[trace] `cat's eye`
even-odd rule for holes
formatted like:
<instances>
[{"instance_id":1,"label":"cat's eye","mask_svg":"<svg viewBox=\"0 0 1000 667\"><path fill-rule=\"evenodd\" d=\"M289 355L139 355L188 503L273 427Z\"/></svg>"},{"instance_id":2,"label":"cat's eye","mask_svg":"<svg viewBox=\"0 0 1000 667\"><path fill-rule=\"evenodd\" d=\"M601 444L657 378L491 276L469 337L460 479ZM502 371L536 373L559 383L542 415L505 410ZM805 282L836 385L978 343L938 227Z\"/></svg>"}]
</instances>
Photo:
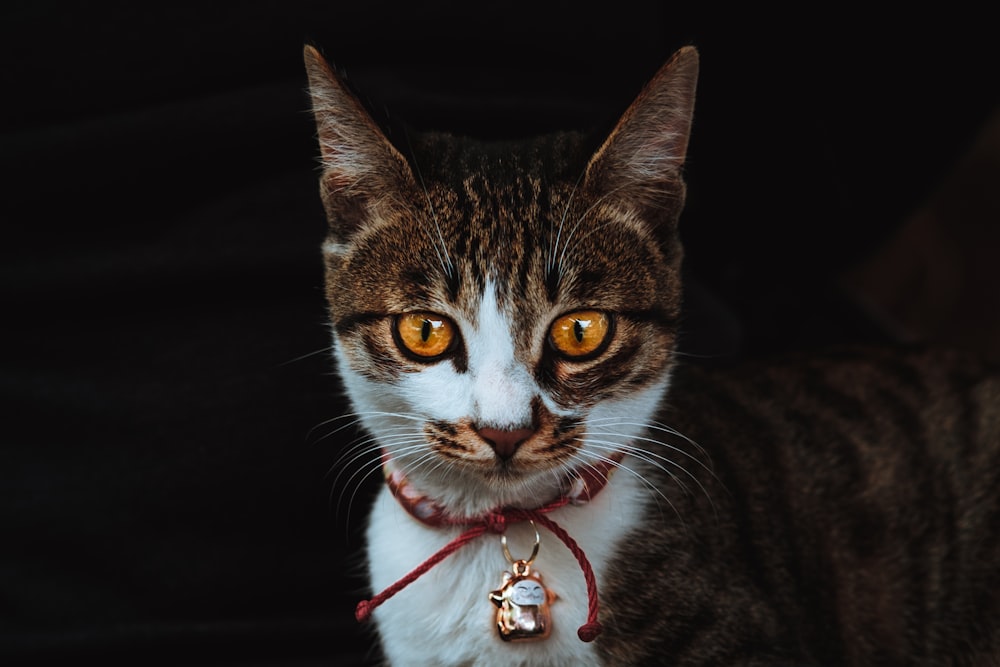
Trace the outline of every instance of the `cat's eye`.
<instances>
[{"instance_id":1,"label":"cat's eye","mask_svg":"<svg viewBox=\"0 0 1000 667\"><path fill-rule=\"evenodd\" d=\"M444 316L423 312L399 314L394 321L394 336L397 344L404 352L423 360L429 361L441 356L450 350L455 339L455 328L451 321Z\"/></svg>"},{"instance_id":2,"label":"cat's eye","mask_svg":"<svg viewBox=\"0 0 1000 667\"><path fill-rule=\"evenodd\" d=\"M567 359L581 360L601 353L611 337L613 321L609 314L594 310L581 310L562 315L555 320L549 329L549 340L554 349Z\"/></svg>"}]
</instances>

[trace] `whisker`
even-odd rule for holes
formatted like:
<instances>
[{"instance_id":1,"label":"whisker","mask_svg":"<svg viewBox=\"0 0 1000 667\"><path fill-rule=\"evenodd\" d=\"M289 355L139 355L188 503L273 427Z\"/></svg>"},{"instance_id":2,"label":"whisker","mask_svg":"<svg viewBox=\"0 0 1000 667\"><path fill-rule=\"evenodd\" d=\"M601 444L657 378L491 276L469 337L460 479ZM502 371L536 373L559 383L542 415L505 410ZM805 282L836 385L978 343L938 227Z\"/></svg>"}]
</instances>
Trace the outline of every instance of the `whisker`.
<instances>
[{"instance_id":1,"label":"whisker","mask_svg":"<svg viewBox=\"0 0 1000 667\"><path fill-rule=\"evenodd\" d=\"M358 494L365 484L367 480L381 468L381 460L378 459L368 462L358 468L350 477L343 486L335 504L333 500L334 491L337 487L336 482L332 485L329 500L330 505L334 506L339 514L344 506L344 496L350 489L351 493L347 505L345 513L348 517L352 514L353 506Z\"/></svg>"},{"instance_id":2,"label":"whisker","mask_svg":"<svg viewBox=\"0 0 1000 667\"><path fill-rule=\"evenodd\" d=\"M352 458L348 465L353 466L356 461L367 455L378 453L373 458L357 468L344 483L336 505L339 511L343 504L344 494L349 490L353 490L347 510L348 516L351 511L355 497L368 478L382 468L383 463L381 454L382 446L372 446ZM418 438L415 434L411 434L405 439L401 439L405 436L399 436L400 440L396 444L414 443L402 449L403 451L420 449L424 442L422 436ZM335 478L331 488L331 504L332 500L333 490L337 488L340 477L348 468L345 467Z\"/></svg>"},{"instance_id":3,"label":"whisker","mask_svg":"<svg viewBox=\"0 0 1000 667\"><path fill-rule=\"evenodd\" d=\"M617 470L622 470L633 476L654 493L654 498L658 497L656 502L659 508L659 498L667 503L684 528L687 533L687 525L683 517L677 508L661 489L651 482L644 476L623 463L601 455L583 450L576 452L573 456L586 465L593 465L584 459L584 454L594 459L611 465ZM673 477L672 473L667 472L667 474ZM611 447L606 448L611 451Z\"/></svg>"},{"instance_id":4,"label":"whisker","mask_svg":"<svg viewBox=\"0 0 1000 667\"><path fill-rule=\"evenodd\" d=\"M313 440L313 446L317 445L327 439L345 430L359 425L361 422L361 418L356 418ZM333 418L320 423L309 430L306 437L310 437L318 429L338 421L341 418Z\"/></svg>"},{"instance_id":5,"label":"whisker","mask_svg":"<svg viewBox=\"0 0 1000 667\"><path fill-rule=\"evenodd\" d=\"M640 448L635 448L611 441L597 440L587 437L582 440L585 444L602 447L607 451L622 451L657 468L669 476L684 492L689 494L690 490L685 483L663 463L672 465L690 477L697 483L697 479L682 466L667 458L650 453Z\"/></svg>"},{"instance_id":6,"label":"whisker","mask_svg":"<svg viewBox=\"0 0 1000 667\"><path fill-rule=\"evenodd\" d=\"M546 261L546 275L549 275L556 267L556 263L555 256L559 249L559 243L567 216L578 188L586 172L586 168L582 169L575 182L568 198L562 215L560 219L555 239L549 249L549 256ZM550 224L550 235L551 233L551 222Z\"/></svg>"},{"instance_id":7,"label":"whisker","mask_svg":"<svg viewBox=\"0 0 1000 667\"><path fill-rule=\"evenodd\" d=\"M424 417L414 414L379 411L362 411L358 412L345 413L324 421L311 428L306 437L308 438L313 432L322 427L343 420L351 420L328 434L319 440L327 438L336 433L362 423L364 417L380 417L393 418L421 423L426 420Z\"/></svg>"},{"instance_id":8,"label":"whisker","mask_svg":"<svg viewBox=\"0 0 1000 667\"><path fill-rule=\"evenodd\" d=\"M421 450L418 457L414 458L404 455L397 458L400 464L400 468L405 476L410 477L415 472L425 467L428 462L434 464L430 471L431 473L437 470L446 463L432 451L425 448L426 444L426 440L424 440L421 447L417 448Z\"/></svg>"},{"instance_id":9,"label":"whisker","mask_svg":"<svg viewBox=\"0 0 1000 667\"><path fill-rule=\"evenodd\" d=\"M412 441L419 443L423 442L422 434L411 432L406 432L389 436L376 437L370 436L351 446L334 462L330 469L338 467L342 468L341 474L344 470L348 469L359 459L368 455L377 454L377 458L380 462L386 445L398 446Z\"/></svg>"},{"instance_id":10,"label":"whisker","mask_svg":"<svg viewBox=\"0 0 1000 667\"><path fill-rule=\"evenodd\" d=\"M593 202L577 219L574 225L566 239L563 249L560 254L559 261L560 268L564 263L566 254L570 247L570 244L577 231L581 226L585 218L601 203L624 188L624 185L609 191Z\"/></svg>"},{"instance_id":11,"label":"whisker","mask_svg":"<svg viewBox=\"0 0 1000 667\"><path fill-rule=\"evenodd\" d=\"M639 435L627 436L627 440L649 443L664 447L670 450L678 453L696 463L707 472L715 474L712 468L699 458L679 447L653 438ZM618 435L613 432L595 432L595 435Z\"/></svg>"},{"instance_id":12,"label":"whisker","mask_svg":"<svg viewBox=\"0 0 1000 667\"><path fill-rule=\"evenodd\" d=\"M398 454L405 456L424 447L425 437L420 427L426 419L416 414L373 410L346 413L325 421L309 430L311 435L321 428L338 425L329 432L315 439L314 445L322 442L349 428L356 427L366 418L378 418L390 420L379 428L377 436L368 431L363 432L346 446L330 467L325 477L333 476L330 489L330 504L336 506L338 516L345 508L345 499L348 495L346 509L348 516L352 511L355 499L367 480L381 468L383 452L388 445ZM334 498L339 487L341 492Z\"/></svg>"},{"instance_id":13,"label":"whisker","mask_svg":"<svg viewBox=\"0 0 1000 667\"><path fill-rule=\"evenodd\" d=\"M685 484L662 464L667 464L681 471L695 483L710 503L717 517L718 511L713 499L700 479L684 466L669 457L646 448L630 444L634 442L647 443L666 448L691 460L708 473L714 480L719 481L712 467L697 457L681 448L660 440L641 435L627 435L603 431L592 431L590 435L616 436L622 438L627 442L595 441L604 444L614 445L628 453L660 469L671 477L685 492L689 492ZM665 432L682 438L693 446L710 461L708 454L701 446L674 429L659 423L641 423L621 421L608 418L595 420L597 422L605 422L611 425L638 426ZM607 424L597 424L601 428L607 428ZM591 442L589 435L584 442Z\"/></svg>"},{"instance_id":14,"label":"whisker","mask_svg":"<svg viewBox=\"0 0 1000 667\"><path fill-rule=\"evenodd\" d=\"M681 432L661 422L652 421L647 424L648 428L655 430L662 431L681 438L698 450L698 452L711 462L711 457L707 450L694 440Z\"/></svg>"},{"instance_id":15,"label":"whisker","mask_svg":"<svg viewBox=\"0 0 1000 667\"><path fill-rule=\"evenodd\" d=\"M605 422L613 426L623 426L638 427L667 433L681 438L697 450L699 454L709 461L709 465L689 453L677 447L658 440L646 439L646 441L662 445L684 454L697 462L708 471L712 473L711 457L707 451L698 443L679 431L660 422L644 422L624 421L617 417L607 417L590 420L588 424L592 426L600 426L605 429Z\"/></svg>"},{"instance_id":16,"label":"whisker","mask_svg":"<svg viewBox=\"0 0 1000 667\"><path fill-rule=\"evenodd\" d=\"M281 367L293 364L314 356L322 354L332 354L333 346L326 346L313 351L293 358L277 364L276 367Z\"/></svg>"},{"instance_id":17,"label":"whisker","mask_svg":"<svg viewBox=\"0 0 1000 667\"><path fill-rule=\"evenodd\" d=\"M446 246L436 212L428 191L420 168L411 144L409 133L404 133L409 151L411 156L413 165L423 193L428 205L437 235L436 240L427 233L438 256L439 261L446 276L450 278L454 276L454 267Z\"/></svg>"}]
</instances>

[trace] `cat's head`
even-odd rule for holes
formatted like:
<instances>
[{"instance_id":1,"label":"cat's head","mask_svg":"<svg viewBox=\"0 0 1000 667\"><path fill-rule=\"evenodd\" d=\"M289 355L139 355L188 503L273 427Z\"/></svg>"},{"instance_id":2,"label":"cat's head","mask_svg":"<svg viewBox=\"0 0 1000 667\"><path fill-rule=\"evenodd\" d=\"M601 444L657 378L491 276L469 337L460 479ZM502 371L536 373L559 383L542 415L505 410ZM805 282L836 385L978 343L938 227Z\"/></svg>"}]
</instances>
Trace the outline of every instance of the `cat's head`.
<instances>
[{"instance_id":1,"label":"cat's head","mask_svg":"<svg viewBox=\"0 0 1000 667\"><path fill-rule=\"evenodd\" d=\"M306 47L306 60L322 158L321 195L331 224L325 252L328 300L339 369L355 411L375 440L371 460L383 452L403 468L413 484L455 513L473 515L504 505L532 507L551 500L574 472L637 446L665 391L672 365L680 303L680 249L676 227L685 194L681 173L690 127L698 62L694 48L681 49L657 74L594 152L578 134L559 134L515 144L485 144L441 134L410 138L404 152L392 145L316 50Z\"/></svg>"}]
</instances>

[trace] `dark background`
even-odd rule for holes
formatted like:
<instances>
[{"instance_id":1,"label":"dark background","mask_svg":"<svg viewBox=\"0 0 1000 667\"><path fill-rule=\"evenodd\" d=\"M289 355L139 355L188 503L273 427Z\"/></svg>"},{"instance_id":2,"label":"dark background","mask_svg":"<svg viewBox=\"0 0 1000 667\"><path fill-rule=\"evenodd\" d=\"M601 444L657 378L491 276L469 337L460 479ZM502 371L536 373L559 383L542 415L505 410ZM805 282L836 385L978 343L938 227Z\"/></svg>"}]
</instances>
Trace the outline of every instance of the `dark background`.
<instances>
[{"instance_id":1,"label":"dark background","mask_svg":"<svg viewBox=\"0 0 1000 667\"><path fill-rule=\"evenodd\" d=\"M3 362L0 366L0 665L97 660L104 664L363 664L370 644L351 616L364 588L358 573L361 528L371 485L336 477L336 455L353 434L327 422L345 409L328 358L319 249L326 226L316 191L315 148L301 59L302 44L315 43L347 75L380 120L404 120L495 138L611 122L676 47L694 43L702 52L702 75L688 170L691 193L683 227L693 285L687 351L715 364L777 349L882 335L838 297L833 278L878 246L921 202L963 153L998 102L998 47L987 17L939 8L931 15L880 17L833 4L779 13L743 9L698 13L672 4L622 0L585 9L577 3L382 3L378 2L100 3L6 2L0 12L0 194Z\"/></svg>"}]
</instances>

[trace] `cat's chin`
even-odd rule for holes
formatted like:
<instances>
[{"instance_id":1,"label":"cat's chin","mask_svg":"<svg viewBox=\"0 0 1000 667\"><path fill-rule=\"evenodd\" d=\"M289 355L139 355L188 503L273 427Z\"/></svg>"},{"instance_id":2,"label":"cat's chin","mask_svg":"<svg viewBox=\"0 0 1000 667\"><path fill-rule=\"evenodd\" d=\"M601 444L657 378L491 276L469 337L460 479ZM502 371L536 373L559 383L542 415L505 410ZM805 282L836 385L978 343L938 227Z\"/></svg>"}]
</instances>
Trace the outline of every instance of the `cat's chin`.
<instances>
[{"instance_id":1,"label":"cat's chin","mask_svg":"<svg viewBox=\"0 0 1000 667\"><path fill-rule=\"evenodd\" d=\"M558 498L564 491L568 475L558 469L539 470L536 466L529 469L515 461L498 459L494 462L475 465L454 466L423 475L416 475L413 484L451 515L469 517L479 516L502 507L510 507L527 509L539 507Z\"/></svg>"},{"instance_id":2,"label":"cat's chin","mask_svg":"<svg viewBox=\"0 0 1000 667\"><path fill-rule=\"evenodd\" d=\"M560 485L556 480L565 477L552 470L544 471L533 468L529 471L522 466L506 461L499 461L494 465L480 474L485 491L494 490L502 492L508 490L531 490L538 492L549 490L554 494L558 493Z\"/></svg>"},{"instance_id":3,"label":"cat's chin","mask_svg":"<svg viewBox=\"0 0 1000 667\"><path fill-rule=\"evenodd\" d=\"M471 483L480 487L480 491L489 493L491 491L501 492L506 489L526 487L536 489L550 487L556 492L567 475L564 468L558 466L544 467L536 465L528 465L513 461L499 460L480 465L466 467L464 472L466 477L470 478Z\"/></svg>"}]
</instances>

